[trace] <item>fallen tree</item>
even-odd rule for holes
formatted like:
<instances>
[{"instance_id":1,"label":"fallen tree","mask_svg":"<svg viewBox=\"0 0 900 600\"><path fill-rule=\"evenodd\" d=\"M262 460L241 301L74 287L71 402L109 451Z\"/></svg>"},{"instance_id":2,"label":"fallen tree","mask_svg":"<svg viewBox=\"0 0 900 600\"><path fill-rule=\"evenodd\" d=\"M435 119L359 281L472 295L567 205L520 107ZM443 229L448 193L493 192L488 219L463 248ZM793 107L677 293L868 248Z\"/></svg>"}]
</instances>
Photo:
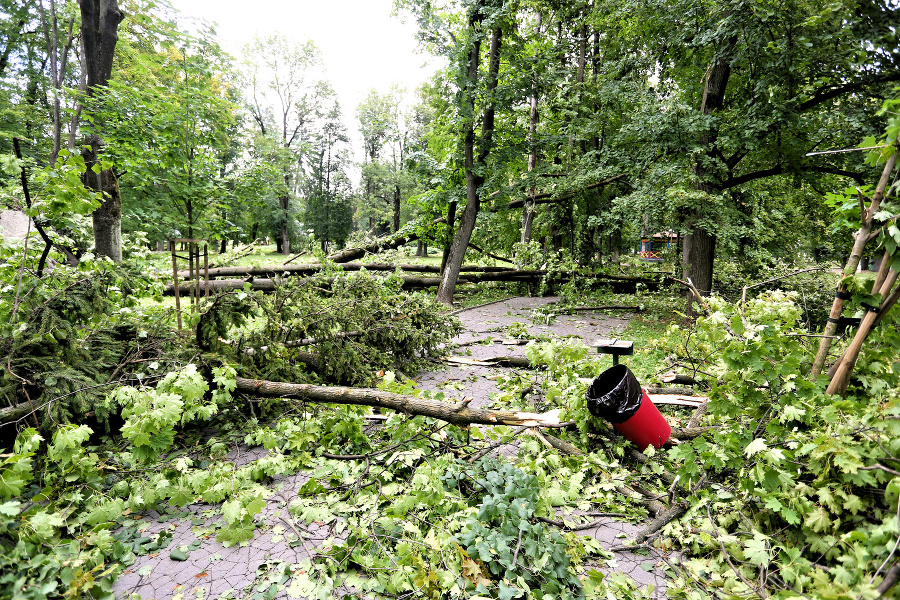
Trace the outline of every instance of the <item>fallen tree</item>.
<instances>
[{"instance_id":1,"label":"fallen tree","mask_svg":"<svg viewBox=\"0 0 900 600\"><path fill-rule=\"evenodd\" d=\"M469 284L495 281L500 282L516 282L539 283L551 274L546 271L534 270L513 270L505 269L463 274L458 277L458 284ZM616 292L630 292L640 282L652 290L658 287L659 281L647 278L576 272L568 273L552 274L551 283L565 282L575 276L611 285ZM251 289L268 292L275 291L284 280L284 277L268 278L255 278L252 274L240 279L223 279L212 280L208 282L210 292L241 289L249 283ZM440 284L441 279L437 277L406 275L397 275L402 281L402 288L408 290L431 288ZM194 284L187 282L179 287L179 293L188 293ZM174 284L166 284L164 295L174 295ZM305 272L299 270L294 274L315 275L315 271ZM201 290L206 288L206 282L200 281ZM330 278L325 282L333 282L336 278Z\"/></svg>"},{"instance_id":2,"label":"fallen tree","mask_svg":"<svg viewBox=\"0 0 900 600\"><path fill-rule=\"evenodd\" d=\"M473 408L468 407L473 398L468 398L457 404L382 391L377 389L299 384L242 378L238 377L236 381L236 391L257 398L290 398L310 402L369 406L390 409L407 414L428 416L460 426L474 424L558 428L565 427L573 423L559 421L559 409L540 414L522 411L508 411Z\"/></svg>"},{"instance_id":3,"label":"fallen tree","mask_svg":"<svg viewBox=\"0 0 900 600\"><path fill-rule=\"evenodd\" d=\"M308 276L321 272L324 267L317 263L309 263L294 265L271 265L222 267L209 269L209 277L213 279L220 277L275 277L288 275L303 276ZM369 271L392 272L398 269L405 272L416 273L427 273L440 274L440 268L436 266L411 264L399 264L377 263L365 264L357 262L340 264L341 270L350 272L364 269ZM462 272L484 273L503 272L512 272L517 269L509 267L492 267L472 265L467 265L461 268ZM182 270L177 272L180 278L187 279L191 273L187 270Z\"/></svg>"},{"instance_id":4,"label":"fallen tree","mask_svg":"<svg viewBox=\"0 0 900 600\"><path fill-rule=\"evenodd\" d=\"M328 259L334 262L342 263L360 259L369 254L374 254L389 249L395 249L408 243L419 239L419 234L413 231L400 232L377 239L369 244L359 247L341 250L328 256ZM441 224L446 222L446 218L439 218L434 220L429 224L432 226Z\"/></svg>"}]
</instances>

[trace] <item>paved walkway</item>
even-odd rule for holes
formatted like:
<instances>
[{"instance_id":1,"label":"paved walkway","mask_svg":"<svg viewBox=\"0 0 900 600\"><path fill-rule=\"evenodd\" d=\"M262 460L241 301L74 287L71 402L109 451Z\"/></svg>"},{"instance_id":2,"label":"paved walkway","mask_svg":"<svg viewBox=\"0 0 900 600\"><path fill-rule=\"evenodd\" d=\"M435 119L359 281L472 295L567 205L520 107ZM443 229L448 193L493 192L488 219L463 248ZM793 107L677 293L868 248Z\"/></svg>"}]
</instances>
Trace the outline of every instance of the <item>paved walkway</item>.
<instances>
[{"instance_id":1,"label":"paved walkway","mask_svg":"<svg viewBox=\"0 0 900 600\"><path fill-rule=\"evenodd\" d=\"M141 556L115 584L118 598L128 598L130 594L139 594L143 600L249 598L257 594L262 598L311 597L309 592L291 584L286 565L299 562L331 535L334 523L303 527L288 516L287 505L309 476L301 474L277 479L271 486L274 491L261 515L261 526L248 545L226 548L215 540L216 508L199 504L161 514L155 512L135 518L133 526L143 530L142 537L152 539L154 534L164 531L163 537L171 539L166 548ZM588 343L624 328L628 320L597 313L580 313L576 316L561 316L551 320L533 318L534 308L557 300L553 298L513 298L509 300L459 312L465 331L454 341L464 346L456 350L457 355L469 349L473 359L501 356L524 356L524 345L503 345L511 325L532 335L573 336ZM425 389L442 389L452 382L458 397L474 396L473 406L487 406L492 393L497 391L496 376L503 371L493 367L463 365L420 374L420 386ZM627 574L640 586L654 584L657 597L664 598L664 580L656 557L618 553L612 564L602 567L606 571L614 570ZM620 544L638 528L611 519L598 527L579 533L595 537L606 547ZM240 465L264 455L266 450L244 448L231 458ZM186 546L188 551L181 562L170 558L173 549ZM502 454L515 454L515 447L501 448ZM294 541L301 532L305 540L302 544Z\"/></svg>"}]
</instances>

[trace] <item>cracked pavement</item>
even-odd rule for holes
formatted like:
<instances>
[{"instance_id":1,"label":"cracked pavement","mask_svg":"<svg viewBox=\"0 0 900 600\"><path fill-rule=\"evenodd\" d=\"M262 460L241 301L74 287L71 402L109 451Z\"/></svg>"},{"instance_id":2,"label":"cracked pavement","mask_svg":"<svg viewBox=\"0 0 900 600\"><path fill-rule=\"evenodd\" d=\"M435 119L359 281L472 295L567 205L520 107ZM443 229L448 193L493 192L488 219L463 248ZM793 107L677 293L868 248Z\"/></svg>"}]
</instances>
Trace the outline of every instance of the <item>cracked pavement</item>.
<instances>
[{"instance_id":1,"label":"cracked pavement","mask_svg":"<svg viewBox=\"0 0 900 600\"><path fill-rule=\"evenodd\" d=\"M291 518L287 510L290 500L310 476L302 472L295 475L275 478L269 485L273 492L258 519L259 527L249 543L227 548L215 540L214 522L220 519L213 507L198 503L183 509L172 509L135 516L133 525L141 536L149 537L160 532L171 539L165 548L140 556L116 582L114 588L118 598L131 598L136 594L144 600L168 600L263 597L268 598L291 598L304 597L289 594L288 585L282 585L274 595L258 595L272 588L265 587L276 561L295 564L312 554L334 535L333 526L313 524L307 527ZM628 318L599 311L557 316L548 323L547 318L532 311L558 299L515 297L510 299L457 312L465 329L454 341L453 353L477 360L502 356L524 356L524 347L507 340L507 330L512 325L532 336L576 337L591 345L595 339L621 332L628 323ZM497 392L496 377L509 369L474 365L448 365L442 369L421 373L418 379L421 388L428 390L444 389L451 383L454 397L475 397L472 406L490 406L491 394ZM652 583L655 589L652 597L665 599L665 582L659 554L652 550L648 556L619 551L613 560L597 566L604 572L616 571L628 575L640 588ZM606 548L621 544L639 529L633 524L606 518L598 527L582 530L578 534L594 537ZM265 449L243 447L232 452L229 459L241 465L265 455ZM514 441L498 450L504 455L516 456ZM184 548L184 561L170 558L172 550ZM334 591L340 596L353 590Z\"/></svg>"}]
</instances>

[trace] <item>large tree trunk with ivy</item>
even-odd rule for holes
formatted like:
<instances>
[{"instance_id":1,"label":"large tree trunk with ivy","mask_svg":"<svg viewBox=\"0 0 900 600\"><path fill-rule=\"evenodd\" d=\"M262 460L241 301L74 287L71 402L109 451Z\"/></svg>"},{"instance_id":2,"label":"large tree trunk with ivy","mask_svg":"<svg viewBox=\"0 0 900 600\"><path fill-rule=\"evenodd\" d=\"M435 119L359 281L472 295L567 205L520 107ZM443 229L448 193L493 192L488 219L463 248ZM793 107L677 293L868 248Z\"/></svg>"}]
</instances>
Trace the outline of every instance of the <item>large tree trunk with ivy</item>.
<instances>
[{"instance_id":1,"label":"large tree trunk with ivy","mask_svg":"<svg viewBox=\"0 0 900 600\"><path fill-rule=\"evenodd\" d=\"M118 7L117 0L79 0L82 19L82 38L85 68L87 73L87 94L93 98L101 89L106 87L111 76L118 27L124 16ZM94 131L86 138L83 154L88 169L84 177L85 186L103 194L102 204L93 214L94 237L97 256L107 256L115 262L122 261L121 232L121 199L116 177L112 169L101 169L96 173L93 168L100 163L103 142L98 132Z\"/></svg>"},{"instance_id":2,"label":"large tree trunk with ivy","mask_svg":"<svg viewBox=\"0 0 900 600\"><path fill-rule=\"evenodd\" d=\"M684 238L683 255L683 267L685 276L690 279L698 291L704 295L708 295L712 289L716 236L700 221L704 214L703 208L697 207L686 223L688 231ZM716 58L708 72L700 112L705 115L713 114L723 107L725 94L731 72L730 60L727 56ZM700 145L705 149L694 167L698 179L697 190L713 195L719 193L718 178L712 167L720 156L716 143L718 135L717 125L713 125L709 131L700 138ZM693 294L689 289L687 293L689 315Z\"/></svg>"},{"instance_id":3,"label":"large tree trunk with ivy","mask_svg":"<svg viewBox=\"0 0 900 600\"><path fill-rule=\"evenodd\" d=\"M446 266L436 299L447 306L452 305L457 279L477 218L480 207L480 189L484 181L482 174L489 152L494 129L495 101L492 96L497 86L502 38L502 29L498 26L493 30L490 49L487 88L488 102L484 112L480 149L476 157L476 143L473 117L468 117L464 138L465 169L467 192L467 203L460 221L460 225L451 247ZM475 103L475 96L480 58L480 42L476 39L471 42L467 79L468 92L465 96L464 114L474 115ZM470 21L470 28L473 32L484 18L478 6Z\"/></svg>"}]
</instances>

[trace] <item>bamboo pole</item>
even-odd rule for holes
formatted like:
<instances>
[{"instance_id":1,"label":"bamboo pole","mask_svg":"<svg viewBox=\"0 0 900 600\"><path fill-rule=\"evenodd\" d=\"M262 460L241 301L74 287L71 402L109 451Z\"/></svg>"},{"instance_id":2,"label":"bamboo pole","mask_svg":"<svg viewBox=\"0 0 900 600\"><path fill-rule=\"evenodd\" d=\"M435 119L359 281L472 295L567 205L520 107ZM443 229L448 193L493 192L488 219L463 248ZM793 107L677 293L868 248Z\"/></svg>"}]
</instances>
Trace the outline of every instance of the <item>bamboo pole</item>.
<instances>
[{"instance_id":1,"label":"bamboo pole","mask_svg":"<svg viewBox=\"0 0 900 600\"><path fill-rule=\"evenodd\" d=\"M870 308L866 313L855 336L844 353L827 389L826 393L830 395L839 394L844 396L852 372L864 342L873 329L880 314L889 310L888 302L893 298L892 289L898 279L898 273L892 267L878 291L881 295L882 301L877 309Z\"/></svg>"},{"instance_id":2,"label":"bamboo pole","mask_svg":"<svg viewBox=\"0 0 900 600\"><path fill-rule=\"evenodd\" d=\"M844 277L851 276L855 273L860 261L864 247L870 236L874 215L878 210L897 160L896 150L887 160L874 195L867 211L862 205L862 196L860 196L862 215L862 222L859 230L855 235L855 241L851 254L843 271ZM839 285L819 347L810 372L810 378L815 380L822 371L832 342L832 337L836 332L837 324L842 312L845 300L850 297L847 285L842 281Z\"/></svg>"}]
</instances>

